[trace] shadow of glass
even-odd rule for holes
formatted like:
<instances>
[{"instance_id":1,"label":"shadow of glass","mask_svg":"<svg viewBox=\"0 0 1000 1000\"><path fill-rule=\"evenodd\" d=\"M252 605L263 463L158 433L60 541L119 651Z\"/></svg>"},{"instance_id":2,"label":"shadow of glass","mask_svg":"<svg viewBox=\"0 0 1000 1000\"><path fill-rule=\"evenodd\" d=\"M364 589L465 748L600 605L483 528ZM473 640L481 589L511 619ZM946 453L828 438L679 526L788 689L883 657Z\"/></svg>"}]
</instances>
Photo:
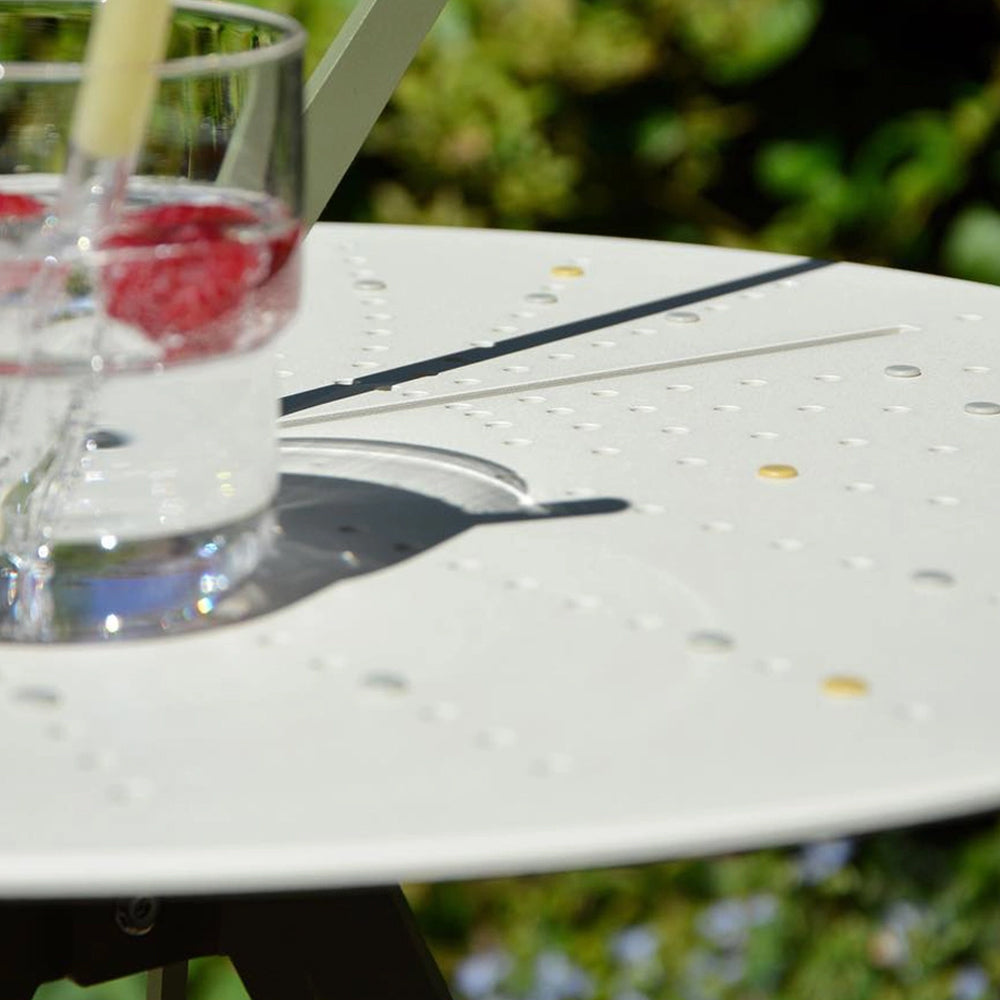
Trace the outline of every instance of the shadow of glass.
<instances>
[{"instance_id":1,"label":"shadow of glass","mask_svg":"<svg viewBox=\"0 0 1000 1000\"><path fill-rule=\"evenodd\" d=\"M212 614L201 621L206 626L242 621L277 611L330 586L397 565L469 529L501 523L536 521L614 513L629 507L623 499L601 498L543 504L531 500L517 476L506 469L453 453L370 442L315 442L286 443L286 454L297 447L308 453L336 456L337 467L348 471L360 461L367 474L366 478L285 472L273 510L277 521L274 547L245 583L218 602Z\"/></svg>"}]
</instances>

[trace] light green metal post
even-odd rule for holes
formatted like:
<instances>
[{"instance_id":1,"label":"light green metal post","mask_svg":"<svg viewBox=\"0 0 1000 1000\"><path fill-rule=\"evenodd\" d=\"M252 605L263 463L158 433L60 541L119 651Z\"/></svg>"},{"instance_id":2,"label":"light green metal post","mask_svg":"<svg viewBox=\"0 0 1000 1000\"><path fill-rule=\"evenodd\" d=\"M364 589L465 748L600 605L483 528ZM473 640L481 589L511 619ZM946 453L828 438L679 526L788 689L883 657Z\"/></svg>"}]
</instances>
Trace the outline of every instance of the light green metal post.
<instances>
[{"instance_id":1,"label":"light green metal post","mask_svg":"<svg viewBox=\"0 0 1000 1000\"><path fill-rule=\"evenodd\" d=\"M358 0L356 7L307 83L305 97L305 157L306 185L303 219L310 226L318 217L364 141L426 35L447 0Z\"/></svg>"}]
</instances>

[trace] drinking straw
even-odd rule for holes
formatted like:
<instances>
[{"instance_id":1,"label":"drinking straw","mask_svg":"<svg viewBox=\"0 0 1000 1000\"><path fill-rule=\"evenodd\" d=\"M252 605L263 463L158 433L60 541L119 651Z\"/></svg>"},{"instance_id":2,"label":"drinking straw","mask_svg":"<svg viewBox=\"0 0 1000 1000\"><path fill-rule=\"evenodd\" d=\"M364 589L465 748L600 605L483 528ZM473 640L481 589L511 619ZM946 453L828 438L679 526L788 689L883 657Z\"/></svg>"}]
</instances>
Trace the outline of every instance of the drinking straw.
<instances>
[{"instance_id":1,"label":"drinking straw","mask_svg":"<svg viewBox=\"0 0 1000 1000\"><path fill-rule=\"evenodd\" d=\"M94 160L117 159L134 156L140 146L157 87L156 69L165 55L170 21L171 0L105 0L96 4L85 57L84 70L75 108L71 138L79 153Z\"/></svg>"}]
</instances>

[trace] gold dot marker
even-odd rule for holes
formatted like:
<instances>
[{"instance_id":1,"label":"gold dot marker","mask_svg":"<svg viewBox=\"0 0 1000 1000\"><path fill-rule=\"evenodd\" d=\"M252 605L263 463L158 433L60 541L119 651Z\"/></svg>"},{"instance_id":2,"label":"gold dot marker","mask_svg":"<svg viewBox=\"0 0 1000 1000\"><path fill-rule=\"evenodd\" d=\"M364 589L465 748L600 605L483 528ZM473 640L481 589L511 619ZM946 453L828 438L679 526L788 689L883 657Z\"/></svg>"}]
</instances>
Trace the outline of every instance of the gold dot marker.
<instances>
[{"instance_id":1,"label":"gold dot marker","mask_svg":"<svg viewBox=\"0 0 1000 1000\"><path fill-rule=\"evenodd\" d=\"M557 278L570 279L583 277L585 272L582 267L575 265L557 265L552 268L550 273L552 277Z\"/></svg>"},{"instance_id":2,"label":"gold dot marker","mask_svg":"<svg viewBox=\"0 0 1000 1000\"><path fill-rule=\"evenodd\" d=\"M758 470L758 476L767 479L791 479L796 478L799 474L797 468L791 465L779 464L771 464L762 466Z\"/></svg>"},{"instance_id":3,"label":"gold dot marker","mask_svg":"<svg viewBox=\"0 0 1000 1000\"><path fill-rule=\"evenodd\" d=\"M847 675L833 675L825 679L822 683L822 692L828 697L840 699L850 699L863 697L869 693L869 683L860 677Z\"/></svg>"}]
</instances>

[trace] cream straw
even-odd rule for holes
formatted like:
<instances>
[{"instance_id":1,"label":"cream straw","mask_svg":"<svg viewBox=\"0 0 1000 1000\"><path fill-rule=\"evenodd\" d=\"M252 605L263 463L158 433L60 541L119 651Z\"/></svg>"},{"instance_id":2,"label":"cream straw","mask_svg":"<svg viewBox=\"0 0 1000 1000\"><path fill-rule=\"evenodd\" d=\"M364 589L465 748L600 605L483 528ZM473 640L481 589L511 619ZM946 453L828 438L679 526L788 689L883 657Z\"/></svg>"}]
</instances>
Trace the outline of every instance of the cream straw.
<instances>
[{"instance_id":1,"label":"cream straw","mask_svg":"<svg viewBox=\"0 0 1000 1000\"><path fill-rule=\"evenodd\" d=\"M169 31L171 0L104 0L95 5L95 17L88 40L83 78L77 98L72 133L73 143L80 154L96 160L131 157L139 150L157 87L156 69L165 53Z\"/></svg>"}]
</instances>

